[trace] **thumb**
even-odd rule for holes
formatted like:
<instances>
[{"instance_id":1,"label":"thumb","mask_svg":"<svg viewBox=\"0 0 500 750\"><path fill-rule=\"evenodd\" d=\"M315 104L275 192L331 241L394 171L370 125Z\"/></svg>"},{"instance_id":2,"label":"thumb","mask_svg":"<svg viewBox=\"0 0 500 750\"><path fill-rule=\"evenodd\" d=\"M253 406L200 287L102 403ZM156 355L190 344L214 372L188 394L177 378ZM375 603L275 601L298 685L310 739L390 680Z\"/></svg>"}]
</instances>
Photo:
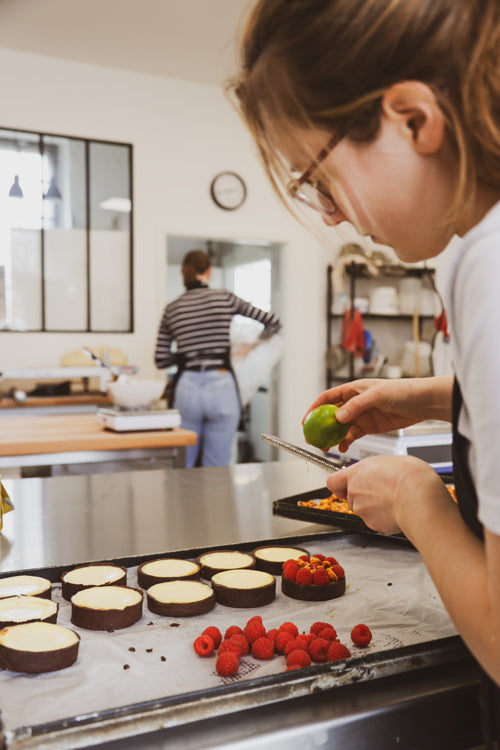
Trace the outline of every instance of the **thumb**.
<instances>
[{"instance_id":1,"label":"thumb","mask_svg":"<svg viewBox=\"0 0 500 750\"><path fill-rule=\"evenodd\" d=\"M330 475L329 475L326 481L326 485L329 490L338 497L343 499L347 499L348 487L348 473L347 469L342 469Z\"/></svg>"}]
</instances>

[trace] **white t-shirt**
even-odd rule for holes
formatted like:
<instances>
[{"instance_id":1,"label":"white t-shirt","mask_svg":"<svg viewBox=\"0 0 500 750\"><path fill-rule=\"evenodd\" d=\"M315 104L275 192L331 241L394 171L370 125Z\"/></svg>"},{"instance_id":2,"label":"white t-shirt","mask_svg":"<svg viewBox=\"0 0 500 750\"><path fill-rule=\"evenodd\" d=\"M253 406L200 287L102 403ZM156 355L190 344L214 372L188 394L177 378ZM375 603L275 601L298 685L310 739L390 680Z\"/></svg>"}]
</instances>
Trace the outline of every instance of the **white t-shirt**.
<instances>
[{"instance_id":1,"label":"white t-shirt","mask_svg":"<svg viewBox=\"0 0 500 750\"><path fill-rule=\"evenodd\" d=\"M459 432L471 442L469 464L478 499L478 514L480 522L493 533L500 535L500 203L497 203L477 226L465 235L455 253L451 264L445 292L445 305L450 325L454 370L460 385L464 402L458 425Z\"/></svg>"}]
</instances>

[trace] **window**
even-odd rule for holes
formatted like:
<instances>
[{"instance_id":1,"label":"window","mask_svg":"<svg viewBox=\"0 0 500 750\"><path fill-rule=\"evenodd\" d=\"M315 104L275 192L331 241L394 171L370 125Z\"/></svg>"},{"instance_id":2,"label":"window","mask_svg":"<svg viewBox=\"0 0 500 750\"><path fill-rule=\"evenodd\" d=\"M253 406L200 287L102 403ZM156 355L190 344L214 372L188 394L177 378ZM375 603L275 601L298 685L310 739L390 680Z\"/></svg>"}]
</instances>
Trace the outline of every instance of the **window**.
<instances>
[{"instance_id":1,"label":"window","mask_svg":"<svg viewBox=\"0 0 500 750\"><path fill-rule=\"evenodd\" d=\"M132 145L0 129L0 331L80 331L129 332L133 330L132 257Z\"/></svg>"}]
</instances>

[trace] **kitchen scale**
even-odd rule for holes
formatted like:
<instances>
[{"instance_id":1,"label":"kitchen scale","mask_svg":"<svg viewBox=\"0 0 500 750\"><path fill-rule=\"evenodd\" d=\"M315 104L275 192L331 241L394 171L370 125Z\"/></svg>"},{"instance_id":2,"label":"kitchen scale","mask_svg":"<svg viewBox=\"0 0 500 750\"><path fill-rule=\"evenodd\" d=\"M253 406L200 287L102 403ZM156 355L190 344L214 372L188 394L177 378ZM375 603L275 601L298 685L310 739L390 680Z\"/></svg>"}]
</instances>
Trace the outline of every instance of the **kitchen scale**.
<instances>
[{"instance_id":1,"label":"kitchen scale","mask_svg":"<svg viewBox=\"0 0 500 750\"><path fill-rule=\"evenodd\" d=\"M428 420L407 428L395 430L391 432L377 435L367 435L355 441L346 452L341 454L331 450L325 455L330 455L344 459L356 460L375 455L403 455L414 456L427 462L439 473L452 473L452 457L451 453L452 437L451 427L449 423L437 420Z\"/></svg>"},{"instance_id":2,"label":"kitchen scale","mask_svg":"<svg viewBox=\"0 0 500 750\"><path fill-rule=\"evenodd\" d=\"M118 432L158 430L169 430L180 426L181 422L181 416L179 410L175 409L171 409L138 411L130 410L130 411L111 408L99 408L97 411L97 420L107 429Z\"/></svg>"}]
</instances>

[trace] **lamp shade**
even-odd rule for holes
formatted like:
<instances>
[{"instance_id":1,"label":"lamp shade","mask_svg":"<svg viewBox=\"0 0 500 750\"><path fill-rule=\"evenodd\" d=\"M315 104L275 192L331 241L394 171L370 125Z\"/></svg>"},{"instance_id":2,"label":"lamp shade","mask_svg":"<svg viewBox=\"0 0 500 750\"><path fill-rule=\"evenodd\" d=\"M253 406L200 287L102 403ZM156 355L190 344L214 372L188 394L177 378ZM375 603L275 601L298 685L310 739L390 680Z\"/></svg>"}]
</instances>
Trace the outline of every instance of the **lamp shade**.
<instances>
[{"instance_id":1,"label":"lamp shade","mask_svg":"<svg viewBox=\"0 0 500 750\"><path fill-rule=\"evenodd\" d=\"M9 197L18 198L23 198L24 196L22 189L19 183L19 176L15 174L13 183L9 191Z\"/></svg>"},{"instance_id":2,"label":"lamp shade","mask_svg":"<svg viewBox=\"0 0 500 750\"><path fill-rule=\"evenodd\" d=\"M55 177L52 177L50 181L49 187L46 194L44 196L45 199L61 199L61 195L56 182Z\"/></svg>"}]
</instances>

